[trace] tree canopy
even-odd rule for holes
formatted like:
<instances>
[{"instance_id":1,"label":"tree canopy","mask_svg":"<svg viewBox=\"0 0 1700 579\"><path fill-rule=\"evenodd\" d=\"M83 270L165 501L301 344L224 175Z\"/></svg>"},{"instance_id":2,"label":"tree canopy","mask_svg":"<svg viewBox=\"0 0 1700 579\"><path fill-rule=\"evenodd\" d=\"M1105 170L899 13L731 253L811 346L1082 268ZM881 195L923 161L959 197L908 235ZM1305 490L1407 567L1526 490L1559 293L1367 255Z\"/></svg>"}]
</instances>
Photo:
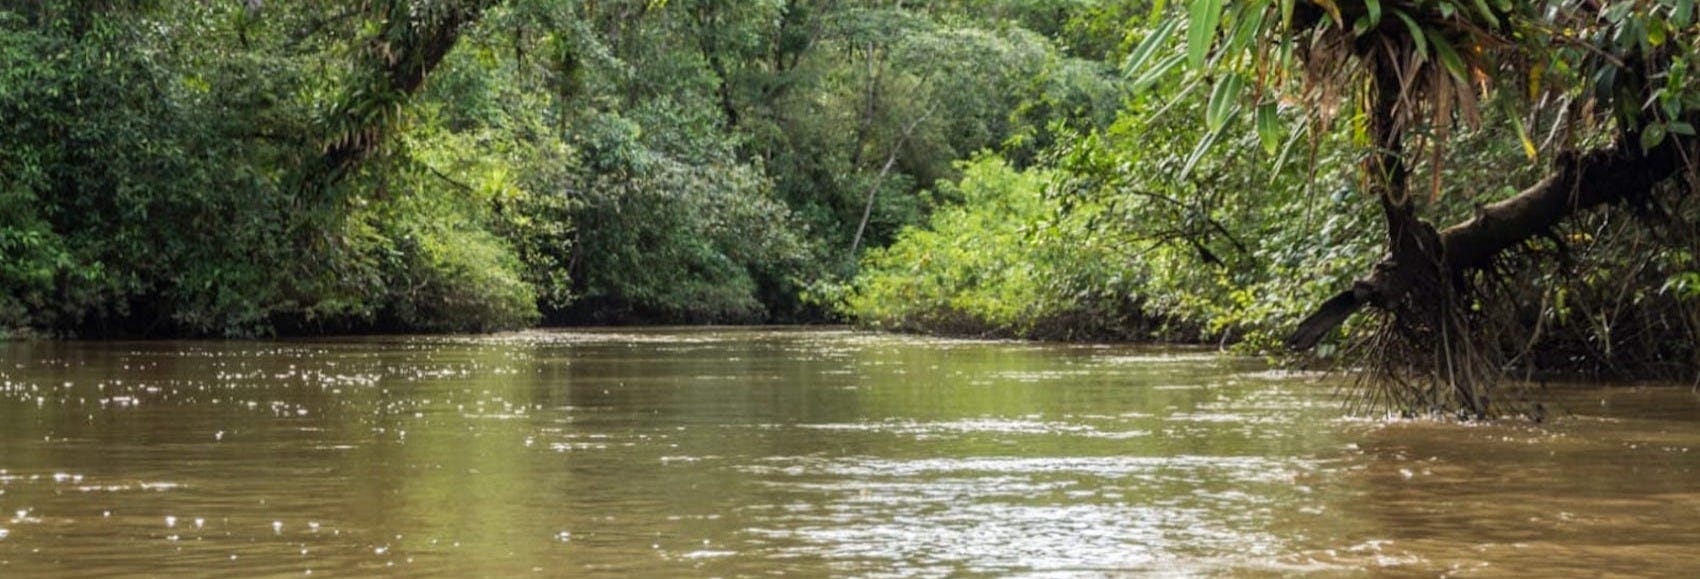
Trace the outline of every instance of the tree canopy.
<instances>
[{"instance_id":1,"label":"tree canopy","mask_svg":"<svg viewBox=\"0 0 1700 579\"><path fill-rule=\"evenodd\" d=\"M1030 159L1053 141L1055 126L1108 122L1117 106L1112 71L1102 60L1121 32L1091 22L1127 2L972 2L927 4L817 0L454 0L285 3L235 2L9 2L0 13L0 108L8 149L0 154L0 252L0 325L79 335L229 335L389 329L482 330L551 322L741 322L822 320L832 314L804 293L854 273L854 255L924 217L938 201L921 192L960 173L953 161L987 148Z\"/></svg>"},{"instance_id":2,"label":"tree canopy","mask_svg":"<svg viewBox=\"0 0 1700 579\"><path fill-rule=\"evenodd\" d=\"M159 335L237 336L342 331L481 331L550 323L726 323L845 321L891 329L1021 337L1205 341L1268 354L1292 351L1364 368L1369 405L1480 416L1537 408L1508 383L1554 372L1694 378L1700 365L1700 233L1691 187L1700 89L1690 73L1698 26L1692 1L1344 0L971 0L364 0L360 2L76 2L52 0L0 4L0 295L0 327L76 336Z\"/></svg>"},{"instance_id":3,"label":"tree canopy","mask_svg":"<svg viewBox=\"0 0 1700 579\"><path fill-rule=\"evenodd\" d=\"M1457 408L1477 416L1492 413L1494 375L1506 364L1496 331L1506 324L1486 317L1496 300L1502 255L1590 208L1630 201L1650 208L1657 188L1692 168L1686 161L1697 95L1686 74L1695 47L1685 33L1694 24L1692 2L1597 3L1568 1L1528 2L1239 2L1196 0L1188 8L1184 63L1193 82L1210 82L1206 143L1241 106L1256 107L1265 144L1274 143L1281 97L1290 99L1314 130L1328 130L1336 117L1347 117L1364 152L1359 177L1384 216L1388 254L1348 290L1324 303L1288 340L1294 348L1310 348L1361 305L1390 313L1375 354L1407 406ZM1491 122L1507 126L1530 163L1541 165L1542 177L1514 195L1479 203L1472 217L1438 229L1423 213L1443 195L1446 149L1458 128L1481 130ZM1419 369L1417 385L1402 380L1411 365ZM1422 187L1414 170L1425 162L1428 178ZM1154 33L1147 42L1157 45L1164 35ZM1177 65L1157 62L1155 72Z\"/></svg>"},{"instance_id":4,"label":"tree canopy","mask_svg":"<svg viewBox=\"0 0 1700 579\"><path fill-rule=\"evenodd\" d=\"M1371 368L1365 402L1378 407L1484 416L1510 411L1542 412L1508 381L1554 370L1693 376L1695 216L1690 194L1696 88L1687 71L1696 49L1691 2L1625 2L1193 0L1181 6L1155 5L1123 59L1132 98L1112 129L1082 135L1059 149L1063 175L1037 195L1050 202L1063 238L1093 240L1112 230L1141 264L1112 270L1139 276L1112 296L1131 296L1147 320L1192 320L1192 332L1228 339L1239 325L1249 343L1272 350L1277 334L1291 347L1337 357L1338 328L1347 325L1348 362ZM860 310L878 316L872 301L891 301L904 276L890 263L865 282ZM1106 284L1078 279L1085 257L1061 258L1056 276L1097 289ZM1321 304L1301 320L1293 306L1269 302L1270 294ZM1365 306L1376 312L1366 323L1346 324ZM919 236L900 240L902 251L932 242ZM1175 267L1207 267L1216 274L1174 273ZM1177 289L1164 283L1191 278Z\"/></svg>"}]
</instances>

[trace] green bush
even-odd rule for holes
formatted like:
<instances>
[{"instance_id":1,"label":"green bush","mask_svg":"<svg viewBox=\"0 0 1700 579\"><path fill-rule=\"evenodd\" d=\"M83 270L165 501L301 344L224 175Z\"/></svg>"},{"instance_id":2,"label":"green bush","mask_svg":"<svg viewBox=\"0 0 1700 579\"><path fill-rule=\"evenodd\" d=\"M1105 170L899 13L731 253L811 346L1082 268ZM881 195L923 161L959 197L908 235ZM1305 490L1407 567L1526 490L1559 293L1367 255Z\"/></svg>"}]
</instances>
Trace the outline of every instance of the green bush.
<instances>
[{"instance_id":1,"label":"green bush","mask_svg":"<svg viewBox=\"0 0 1700 579\"><path fill-rule=\"evenodd\" d=\"M0 142L0 234L0 326L39 328L60 335L170 335L237 336L364 329L477 330L523 326L536 320L534 292L508 243L496 236L490 195L461 195L420 169L411 147L392 147L333 189L298 181L292 169L313 163L323 151L309 108L316 101L313 59L236 48L218 35L167 37L167 29L141 23L182 18L184 30L210 31L217 20L193 5L106 11L55 6L82 18L34 23L0 14L0 119ZM432 132L446 142L455 135Z\"/></svg>"},{"instance_id":2,"label":"green bush","mask_svg":"<svg viewBox=\"0 0 1700 579\"><path fill-rule=\"evenodd\" d=\"M698 323L761 322L771 316L762 299L764 289L784 291L810 266L809 251L787 206L771 198L771 185L756 168L735 163L726 152L705 162L691 162L652 148L642 140L637 124L618 117L599 117L582 131L588 166L600 168L584 180L582 204L574 213L580 258L574 270L583 300L573 314L577 320L607 323L674 321Z\"/></svg>"},{"instance_id":3,"label":"green bush","mask_svg":"<svg viewBox=\"0 0 1700 579\"><path fill-rule=\"evenodd\" d=\"M1166 116L1152 116L1135 101L1109 129L1067 136L1039 169L1015 170L997 156L985 156L965 166L961 183L940 183L938 197L959 200L959 205L938 210L924 228L905 229L891 247L871 252L841 302L841 311L864 324L889 329L1050 339L1209 341L1238 343L1248 351L1273 351L1286 331L1316 303L1345 285L1364 265L1367 246L1376 242L1373 214L1351 203L1351 183L1332 171L1311 175L1295 162L1280 173L1270 172L1271 159L1214 153L1195 160L1193 147L1203 133L1186 115L1203 103L1182 101ZM1220 147L1256 152L1256 139L1237 139ZM1318 155L1336 155L1333 143L1320 142Z\"/></svg>"},{"instance_id":4,"label":"green bush","mask_svg":"<svg viewBox=\"0 0 1700 579\"><path fill-rule=\"evenodd\" d=\"M1157 336L1176 337L1189 331L1181 323L1145 312L1137 286L1139 270L1120 265L1114 250L1086 236L1090 221L1082 214L1066 214L1057 198L1046 193L1055 175L1039 170L1017 171L999 157L986 155L964 165L960 183L941 182L938 195L961 200L961 204L936 210L926 227L904 228L890 247L869 251L859 274L842 298L842 312L872 327L897 330L1058 339L1149 339Z\"/></svg>"}]
</instances>

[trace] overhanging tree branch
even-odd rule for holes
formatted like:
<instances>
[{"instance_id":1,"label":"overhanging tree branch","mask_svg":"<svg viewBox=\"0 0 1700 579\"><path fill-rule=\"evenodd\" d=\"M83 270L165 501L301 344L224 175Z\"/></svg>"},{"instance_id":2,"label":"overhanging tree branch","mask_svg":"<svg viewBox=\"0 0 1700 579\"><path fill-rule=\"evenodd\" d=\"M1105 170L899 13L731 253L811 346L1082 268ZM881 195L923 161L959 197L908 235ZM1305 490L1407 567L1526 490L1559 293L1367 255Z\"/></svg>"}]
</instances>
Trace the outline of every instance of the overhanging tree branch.
<instances>
[{"instance_id":1,"label":"overhanging tree branch","mask_svg":"<svg viewBox=\"0 0 1700 579\"><path fill-rule=\"evenodd\" d=\"M368 39L354 84L337 104L329 121L335 132L317 161L305 169L304 182L309 188L330 189L388 137L403 104L423 86L428 76L454 48L464 30L479 19L484 11L500 0L466 0L435 3L418 6L411 2L392 0L372 8L382 14L383 24L375 36Z\"/></svg>"},{"instance_id":2,"label":"overhanging tree branch","mask_svg":"<svg viewBox=\"0 0 1700 579\"><path fill-rule=\"evenodd\" d=\"M1444 269L1455 276L1489 266L1497 255L1529 239L1543 235L1566 219L1597 207L1650 195L1656 186L1676 175L1681 168L1681 141L1671 139L1648 153L1626 144L1561 159L1547 178L1509 198L1481 208L1473 218L1440 231ZM1389 260L1382 261L1368 277L1356 281L1352 288L1332 297L1302 322L1288 340L1288 346L1297 351L1313 347L1364 305L1383 303L1390 288L1401 283L1393 278L1402 270ZM1637 139L1625 138L1627 144Z\"/></svg>"}]
</instances>

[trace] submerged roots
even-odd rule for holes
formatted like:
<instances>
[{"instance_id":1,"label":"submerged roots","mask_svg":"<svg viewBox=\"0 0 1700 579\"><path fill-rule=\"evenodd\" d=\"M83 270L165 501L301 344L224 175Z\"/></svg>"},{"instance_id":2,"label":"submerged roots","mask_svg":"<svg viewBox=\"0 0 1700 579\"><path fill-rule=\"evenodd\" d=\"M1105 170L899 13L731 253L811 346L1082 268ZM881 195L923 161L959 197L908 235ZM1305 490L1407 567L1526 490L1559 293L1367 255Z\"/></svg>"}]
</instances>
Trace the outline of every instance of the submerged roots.
<instances>
[{"instance_id":1,"label":"submerged roots","mask_svg":"<svg viewBox=\"0 0 1700 579\"><path fill-rule=\"evenodd\" d=\"M1495 344L1486 344L1480 334L1470 332L1471 320L1455 312L1436 322L1414 320L1393 314L1379 314L1378 327L1351 345L1347 359L1360 361L1356 366L1361 369L1346 396L1352 410L1362 413L1394 413L1405 416L1448 416L1471 421L1519 415L1538 420L1544 417L1544 406L1529 399L1526 383L1513 378Z\"/></svg>"},{"instance_id":2,"label":"submerged roots","mask_svg":"<svg viewBox=\"0 0 1700 579\"><path fill-rule=\"evenodd\" d=\"M1508 287L1493 280L1508 279L1499 272L1481 272L1465 283L1423 279L1394 312L1376 310L1373 328L1349 343L1343 361L1360 369L1346 399L1354 411L1395 413L1407 416L1432 415L1478 420L1521 415L1536 420L1544 419L1545 407L1531 399L1526 381L1515 379L1512 344L1527 343L1514 308L1504 307Z\"/></svg>"},{"instance_id":3,"label":"submerged roots","mask_svg":"<svg viewBox=\"0 0 1700 579\"><path fill-rule=\"evenodd\" d=\"M1541 421L1548 413L1533 386L1544 375L1588 376L1700 384L1700 292L1679 284L1693 275L1700 252L1700 228L1692 227L1700 208L1676 207L1669 218L1686 226L1654 229L1661 237L1651 239L1625 211L1610 211L1584 219L1498 257L1491 266L1444 282L1421 280L1393 310L1373 309L1367 326L1355 331L1339 361L1357 376L1343 396L1356 412L1452 416L1473 419L1521 416Z\"/></svg>"}]
</instances>

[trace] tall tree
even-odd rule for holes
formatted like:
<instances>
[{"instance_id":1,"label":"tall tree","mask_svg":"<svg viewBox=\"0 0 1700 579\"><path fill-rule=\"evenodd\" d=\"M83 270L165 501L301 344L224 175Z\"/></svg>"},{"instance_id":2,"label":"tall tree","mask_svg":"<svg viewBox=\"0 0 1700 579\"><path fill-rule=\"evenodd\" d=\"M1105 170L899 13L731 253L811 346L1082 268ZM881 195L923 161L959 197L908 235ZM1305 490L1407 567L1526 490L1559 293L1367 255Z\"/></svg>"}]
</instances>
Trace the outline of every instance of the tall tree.
<instances>
[{"instance_id":1,"label":"tall tree","mask_svg":"<svg viewBox=\"0 0 1700 579\"><path fill-rule=\"evenodd\" d=\"M1210 83L1206 147L1242 107L1255 112L1258 132L1279 134L1276 110L1283 101L1302 106L1312 131L1328 131L1336 119L1347 118L1362 144L1361 179L1384 216L1387 256L1350 288L1321 305L1291 336L1292 348L1309 349L1365 305L1388 314L1371 351L1391 394L1405 407L1456 410L1475 417L1493 414L1509 401L1495 387L1505 361L1498 324L1485 313L1494 307L1498 259L1531 239L1546 236L1560 223L1601 205L1631 201L1647 207L1659 188L1690 171L1698 89L1687 73L1697 53L1693 2L1480 1L1428 0L1404 1L1193 0L1187 7L1183 52L1165 59L1154 56L1181 27L1164 23L1135 52L1136 65L1155 74L1185 68L1190 83ZM1509 126L1530 158L1547 164L1547 177L1509 197L1481 204L1473 217L1443 228L1424 218L1426 189L1438 197L1443 172L1438 163L1456 125L1480 126L1486 108ZM1424 163L1431 180L1425 188L1413 178ZM1549 138L1537 143L1535 128L1548 128Z\"/></svg>"}]
</instances>

